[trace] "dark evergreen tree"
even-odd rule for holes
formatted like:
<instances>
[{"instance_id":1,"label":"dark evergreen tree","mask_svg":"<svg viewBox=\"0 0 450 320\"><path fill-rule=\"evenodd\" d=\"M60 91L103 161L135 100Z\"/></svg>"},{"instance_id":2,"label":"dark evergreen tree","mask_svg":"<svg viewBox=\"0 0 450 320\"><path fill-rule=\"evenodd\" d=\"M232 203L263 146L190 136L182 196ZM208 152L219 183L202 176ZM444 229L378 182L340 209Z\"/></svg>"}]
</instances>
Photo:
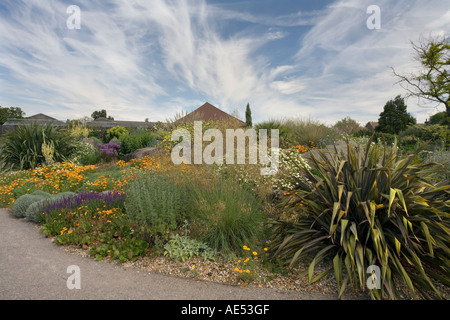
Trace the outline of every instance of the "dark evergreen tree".
<instances>
[{"instance_id":1,"label":"dark evergreen tree","mask_svg":"<svg viewBox=\"0 0 450 320\"><path fill-rule=\"evenodd\" d=\"M245 115L246 119L246 126L248 127L252 127L252 119L251 110L249 104L247 104L246 109Z\"/></svg>"},{"instance_id":2,"label":"dark evergreen tree","mask_svg":"<svg viewBox=\"0 0 450 320\"><path fill-rule=\"evenodd\" d=\"M376 127L376 131L385 133L396 134L405 129L410 125L416 124L416 119L410 115L407 111L407 107L402 97L399 95L393 100L389 100L384 107L384 111L380 113L380 116L378 122L378 126Z\"/></svg>"}]
</instances>

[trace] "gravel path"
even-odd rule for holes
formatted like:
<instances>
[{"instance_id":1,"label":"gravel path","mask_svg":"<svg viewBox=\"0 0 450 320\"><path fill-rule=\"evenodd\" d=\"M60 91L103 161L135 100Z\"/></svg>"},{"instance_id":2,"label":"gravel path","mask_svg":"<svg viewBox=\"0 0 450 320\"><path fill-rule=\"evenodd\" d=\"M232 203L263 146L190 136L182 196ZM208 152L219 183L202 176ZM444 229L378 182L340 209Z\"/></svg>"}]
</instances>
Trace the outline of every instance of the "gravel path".
<instances>
[{"instance_id":1,"label":"gravel path","mask_svg":"<svg viewBox=\"0 0 450 320\"><path fill-rule=\"evenodd\" d=\"M324 300L337 299L337 295L326 295L302 292L277 290L270 288L248 286L242 287L192 279L186 279L127 267L106 261L98 261L69 252L62 247L53 243L40 232L38 226L23 219L17 219L9 211L0 209L0 300L143 300L278 300ZM68 279L74 275L67 272L67 268L72 265L79 266L81 289L68 289Z\"/></svg>"}]
</instances>

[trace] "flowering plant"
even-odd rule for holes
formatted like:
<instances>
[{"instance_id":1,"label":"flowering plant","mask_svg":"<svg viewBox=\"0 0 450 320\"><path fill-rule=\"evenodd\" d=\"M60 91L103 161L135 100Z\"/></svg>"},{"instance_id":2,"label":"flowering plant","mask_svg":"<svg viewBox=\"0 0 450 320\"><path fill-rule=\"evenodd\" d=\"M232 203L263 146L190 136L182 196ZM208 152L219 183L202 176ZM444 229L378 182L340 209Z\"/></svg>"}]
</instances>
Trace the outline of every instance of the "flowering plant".
<instances>
[{"instance_id":1,"label":"flowering plant","mask_svg":"<svg viewBox=\"0 0 450 320\"><path fill-rule=\"evenodd\" d=\"M107 144L103 144L105 145L100 144L96 144L99 148L98 152L100 152L104 153L106 157L111 156L118 156L118 149L120 148L121 144L120 142L110 142Z\"/></svg>"},{"instance_id":2,"label":"flowering plant","mask_svg":"<svg viewBox=\"0 0 450 320\"><path fill-rule=\"evenodd\" d=\"M94 209L104 206L115 208L122 207L125 200L125 196L124 192L114 191L104 192L100 193L94 192L81 192L73 196L63 198L52 201L44 202L37 212L38 221L45 221L47 217L61 212L66 209L73 210L82 206L86 206L87 208Z\"/></svg>"},{"instance_id":3,"label":"flowering plant","mask_svg":"<svg viewBox=\"0 0 450 320\"><path fill-rule=\"evenodd\" d=\"M245 245L244 244L243 248L246 258L241 258L237 261L238 265L234 269L238 274L238 278L245 283L250 283L254 281L257 276L257 274L260 262L258 255L258 252L252 249ZM264 248L264 252L268 250L267 248Z\"/></svg>"}]
</instances>

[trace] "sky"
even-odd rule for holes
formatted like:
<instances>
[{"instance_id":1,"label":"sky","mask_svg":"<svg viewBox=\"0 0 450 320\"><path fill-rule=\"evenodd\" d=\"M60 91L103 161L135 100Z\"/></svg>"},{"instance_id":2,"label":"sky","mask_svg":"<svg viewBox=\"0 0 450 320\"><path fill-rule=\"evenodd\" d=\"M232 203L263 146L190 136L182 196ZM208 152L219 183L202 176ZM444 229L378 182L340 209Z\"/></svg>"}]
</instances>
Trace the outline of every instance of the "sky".
<instances>
[{"instance_id":1,"label":"sky","mask_svg":"<svg viewBox=\"0 0 450 320\"><path fill-rule=\"evenodd\" d=\"M385 103L399 95L405 96L407 92L398 84L392 70L406 74L419 70L411 44L431 36L450 35L450 3L446 0L340 0L336 1L270 0L130 0L126 1L100 0L0 0L0 107L21 107L27 116L43 113L61 120L82 118L102 109L117 120L164 121L174 118L178 114L192 111L207 102L245 121L245 107L249 103L254 123L276 119L312 119L330 125L349 116L364 125L369 121L377 121ZM432 114L445 109L410 97L406 102L410 113L421 123Z\"/></svg>"}]
</instances>

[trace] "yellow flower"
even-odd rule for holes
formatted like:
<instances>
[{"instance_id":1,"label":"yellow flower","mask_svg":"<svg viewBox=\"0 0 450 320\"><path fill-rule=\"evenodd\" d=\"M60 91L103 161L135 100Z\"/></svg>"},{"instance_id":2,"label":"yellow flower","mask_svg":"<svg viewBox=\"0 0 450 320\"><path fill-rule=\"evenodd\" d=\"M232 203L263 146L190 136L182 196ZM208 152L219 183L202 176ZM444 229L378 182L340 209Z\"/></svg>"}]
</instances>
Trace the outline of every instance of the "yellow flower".
<instances>
[{"instance_id":1,"label":"yellow flower","mask_svg":"<svg viewBox=\"0 0 450 320\"><path fill-rule=\"evenodd\" d=\"M253 255L257 255L257 252L255 251L253 251Z\"/></svg>"}]
</instances>

